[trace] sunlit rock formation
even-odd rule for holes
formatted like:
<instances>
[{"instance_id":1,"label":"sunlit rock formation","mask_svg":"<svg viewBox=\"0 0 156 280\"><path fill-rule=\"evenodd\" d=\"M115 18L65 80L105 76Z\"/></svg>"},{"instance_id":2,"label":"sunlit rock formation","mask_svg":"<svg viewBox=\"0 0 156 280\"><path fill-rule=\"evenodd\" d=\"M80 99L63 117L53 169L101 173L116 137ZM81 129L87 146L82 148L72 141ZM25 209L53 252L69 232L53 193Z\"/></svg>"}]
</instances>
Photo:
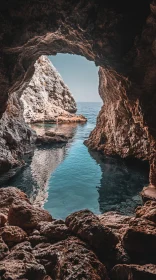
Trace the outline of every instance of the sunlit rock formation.
<instances>
[{"instance_id":1,"label":"sunlit rock formation","mask_svg":"<svg viewBox=\"0 0 156 280\"><path fill-rule=\"evenodd\" d=\"M22 93L22 95L18 92L14 92L9 98L6 110L0 120L0 174L3 175L1 178L2 183L6 179L14 175L18 169L20 167L24 165L24 155L28 154L33 151L34 145L36 142L36 136L34 131L25 123L47 122L71 123L86 122L86 117L75 115L76 110L76 103L68 88L64 83L60 75L50 61L47 56L41 56L35 64L35 72L30 82L27 87ZM60 138L56 136L50 139L51 143L60 142ZM62 142L67 142L64 138ZM42 139L44 136L40 136Z\"/></svg>"},{"instance_id":2,"label":"sunlit rock formation","mask_svg":"<svg viewBox=\"0 0 156 280\"><path fill-rule=\"evenodd\" d=\"M64 83L60 75L50 61L47 56L42 56L35 62L35 71L33 76L27 88L22 92L21 100L23 104L24 110L24 117L26 122L28 123L43 122L47 121L56 122L59 116L65 116L70 118L71 114L76 112L76 103L68 87Z\"/></svg>"}]
</instances>

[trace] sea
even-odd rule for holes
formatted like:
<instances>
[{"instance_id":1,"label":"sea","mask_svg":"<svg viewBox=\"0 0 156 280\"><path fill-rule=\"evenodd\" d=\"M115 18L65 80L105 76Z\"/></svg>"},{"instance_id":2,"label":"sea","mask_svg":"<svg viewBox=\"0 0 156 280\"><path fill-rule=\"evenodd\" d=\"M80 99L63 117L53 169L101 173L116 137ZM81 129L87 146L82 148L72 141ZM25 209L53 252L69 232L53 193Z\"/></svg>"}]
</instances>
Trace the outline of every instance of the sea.
<instances>
[{"instance_id":1,"label":"sea","mask_svg":"<svg viewBox=\"0 0 156 280\"><path fill-rule=\"evenodd\" d=\"M25 166L12 178L6 184L14 186L22 190L27 194L31 201L35 205L42 207L50 212L54 218L60 219L64 219L71 213L83 209L88 209L97 215L109 211L116 211L125 215L133 215L136 207L142 203L140 192L144 186L148 185L149 168L147 164L139 160L133 159L121 159L120 157L108 156L98 152L89 150L83 143L89 136L91 132L95 127L97 117L102 105L101 103L79 102L77 105L78 109L77 114L81 114L87 117L87 123L83 124L41 124L35 125L34 129L44 131L50 130L59 133L64 133L71 138L67 145L43 145L35 149L33 157L29 158Z\"/></svg>"}]
</instances>

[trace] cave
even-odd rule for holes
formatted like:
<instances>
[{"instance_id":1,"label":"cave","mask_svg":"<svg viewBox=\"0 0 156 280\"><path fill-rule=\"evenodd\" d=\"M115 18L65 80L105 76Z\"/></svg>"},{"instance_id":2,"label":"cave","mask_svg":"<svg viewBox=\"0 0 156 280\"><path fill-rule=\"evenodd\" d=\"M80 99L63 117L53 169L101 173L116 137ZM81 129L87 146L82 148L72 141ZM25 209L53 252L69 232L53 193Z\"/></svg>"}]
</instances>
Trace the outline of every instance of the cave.
<instances>
[{"instance_id":1,"label":"cave","mask_svg":"<svg viewBox=\"0 0 156 280\"><path fill-rule=\"evenodd\" d=\"M110 141L108 138L108 147L103 149L107 152L115 153L125 156L130 153L137 157L150 160L151 164L151 171L150 175L151 185L155 185L154 180L155 158L154 154L155 148L154 144L155 134L155 112L154 108L155 100L155 86L154 67L155 63L154 48L155 7L154 2L146 1L143 3L140 1L136 4L132 1L126 5L122 0L117 4L113 1L102 1L76 2L70 1L65 3L61 0L57 6L55 1L35 2L32 3L28 1L21 4L17 1L7 1L7 4L1 6L1 29L3 30L1 36L1 114L5 110L8 97L12 92L16 91L20 92L26 85L33 74L34 69L33 65L37 58L42 54L73 53L85 56L87 59L95 61L97 65L101 66L100 75L101 79L100 83L101 87L100 92L102 96L102 90L110 92L111 87L112 94L117 96L117 89L116 84L119 84L117 103L120 98L124 100L121 111L125 110L127 115L125 120L129 121L133 130L132 134L129 138L130 142L137 136L144 142L137 144L133 148L133 143L127 143L128 141L124 135L124 130L120 126L120 131L123 136L122 143L117 143L115 147L110 147L111 137L114 132L110 127L105 129L105 135L110 131ZM92 147L101 144L92 142ZM118 114L118 108L116 108L116 117ZM127 144L131 146L128 152ZM93 133L94 142L96 141ZM113 129L117 130L117 126Z\"/></svg>"},{"instance_id":2,"label":"cave","mask_svg":"<svg viewBox=\"0 0 156 280\"><path fill-rule=\"evenodd\" d=\"M19 127L23 137L17 145L15 132L11 136L6 128L13 126L19 112L18 98L27 87L35 71L34 64L41 55L55 55L59 53L64 53L80 55L95 63L99 68L99 93L104 103L98 116L96 126L85 143L89 149L108 155L117 156L124 158L134 158L149 162L150 167L149 178L149 186L142 191L142 195L145 205L137 209L134 220L121 220L128 226L123 228L124 236L114 231L112 216L98 218L87 210L69 215L65 223L53 221L49 213L44 210L35 208L28 201L24 194L16 191L12 188L0 189L0 195L2 203L1 209L0 230L3 252L0 256L2 260L0 276L4 279L34 279L52 279L84 279L131 279L139 279L143 276L147 279L155 279L155 221L156 177L156 116L155 112L156 102L156 81L155 77L156 69L156 0L135 1L81 0L61 0L57 1L43 0L39 1L35 0L9 0L2 3L0 7L0 90L0 114L1 136L7 142L1 141L0 150L0 169L2 174L14 167L18 168L22 161L23 154L32 153L34 136L29 126ZM16 261L17 278L12 268L12 260L18 256L18 249L14 245L25 240L27 235L32 246L43 242L55 242L43 249L45 256L44 260L40 249L36 248L32 251L35 256L32 272L26 265L23 273ZM118 234L126 251L124 256L119 247L116 255L112 255L108 261L107 251L115 250L118 243ZM53 260L53 270L49 265L47 251ZM38 226L40 220L51 224L49 229L45 224ZM63 248L66 248L63 259L56 252L62 252ZM4 154L3 150L6 142L10 149ZM82 261L81 271L74 270L74 265L78 267ZM13 230L14 234L8 239L8 230ZM89 261L84 260L84 247ZM13 256L9 256L9 251L13 246ZM38 237L32 232L39 229ZM100 235L100 229L105 238L105 242ZM75 251L75 255L70 258L71 251ZM10 154L10 150L14 151L15 158ZM26 255L28 244L23 249ZM26 264L31 263L30 259L26 258ZM72 265L74 278L70 274ZM115 215L115 223L119 218L116 213ZM50 239L49 232L53 235L53 240ZM8 154L8 161L3 159ZM92 222L89 229L88 220ZM10 229L9 226L18 227L14 229ZM108 226L109 230L105 230L106 225ZM91 235L87 235L90 229ZM93 251L87 251L89 247ZM102 252L106 249L106 255ZM20 115L20 120L24 117ZM24 260L20 260L23 265Z\"/></svg>"}]
</instances>

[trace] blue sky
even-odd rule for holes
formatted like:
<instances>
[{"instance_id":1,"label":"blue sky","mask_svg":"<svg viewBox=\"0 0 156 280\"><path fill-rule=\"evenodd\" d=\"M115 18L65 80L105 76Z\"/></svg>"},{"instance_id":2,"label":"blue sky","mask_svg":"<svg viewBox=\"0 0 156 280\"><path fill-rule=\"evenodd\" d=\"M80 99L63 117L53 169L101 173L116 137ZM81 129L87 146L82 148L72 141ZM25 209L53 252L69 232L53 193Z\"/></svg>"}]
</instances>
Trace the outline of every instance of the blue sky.
<instances>
[{"instance_id":1,"label":"blue sky","mask_svg":"<svg viewBox=\"0 0 156 280\"><path fill-rule=\"evenodd\" d=\"M67 84L71 91L74 97L77 102L101 102L101 99L98 93L98 67L95 66L94 62L89 61L85 58L81 56L76 55L62 54L58 54L55 56L49 56L49 57L53 64L61 75L65 83Z\"/></svg>"}]
</instances>

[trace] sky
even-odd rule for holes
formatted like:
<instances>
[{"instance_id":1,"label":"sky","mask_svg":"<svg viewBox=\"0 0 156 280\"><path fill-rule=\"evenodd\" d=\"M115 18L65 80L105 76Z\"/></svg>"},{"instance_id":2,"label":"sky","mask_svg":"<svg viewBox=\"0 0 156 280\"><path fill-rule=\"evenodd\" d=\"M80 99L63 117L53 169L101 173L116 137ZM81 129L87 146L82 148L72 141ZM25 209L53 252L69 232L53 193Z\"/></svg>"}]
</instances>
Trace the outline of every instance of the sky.
<instances>
[{"instance_id":1,"label":"sky","mask_svg":"<svg viewBox=\"0 0 156 280\"><path fill-rule=\"evenodd\" d=\"M89 61L85 58L81 56L76 55L64 54L58 54L55 56L49 56L49 58L62 77L67 86L68 86L76 101L77 102L101 102L101 99L98 93L98 85L99 81L98 76L98 67L96 67L94 62Z\"/></svg>"}]
</instances>

